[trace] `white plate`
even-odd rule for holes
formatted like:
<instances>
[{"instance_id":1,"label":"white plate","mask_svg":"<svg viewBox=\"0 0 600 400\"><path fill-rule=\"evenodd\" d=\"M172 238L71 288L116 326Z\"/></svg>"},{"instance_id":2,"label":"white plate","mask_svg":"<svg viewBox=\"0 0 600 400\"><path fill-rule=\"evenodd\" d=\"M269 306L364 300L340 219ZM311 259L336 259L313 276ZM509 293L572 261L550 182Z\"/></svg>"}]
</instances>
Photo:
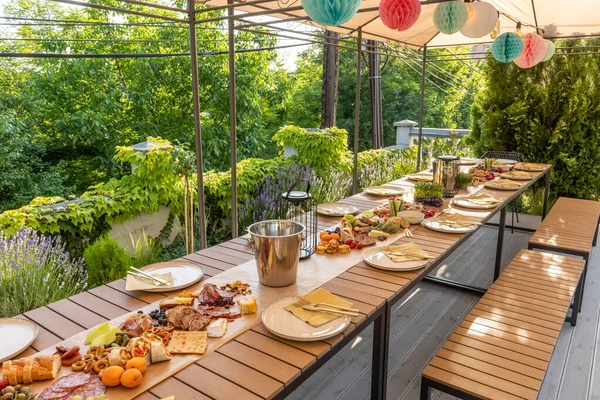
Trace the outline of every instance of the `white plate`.
<instances>
[{"instance_id":1,"label":"white plate","mask_svg":"<svg viewBox=\"0 0 600 400\"><path fill-rule=\"evenodd\" d=\"M433 180L433 175L431 174L409 174L411 175L407 175L407 179L411 181L432 182Z\"/></svg>"},{"instance_id":2,"label":"white plate","mask_svg":"<svg viewBox=\"0 0 600 400\"><path fill-rule=\"evenodd\" d=\"M495 181L489 181L484 184L485 187L491 189L509 191L516 191L522 188L522 186L516 187L518 186L502 186L495 183Z\"/></svg>"},{"instance_id":3,"label":"white plate","mask_svg":"<svg viewBox=\"0 0 600 400\"><path fill-rule=\"evenodd\" d=\"M398 196L403 195L404 191L403 189L397 187L385 186L373 186L364 189L364 192L372 195L379 196L389 197L390 196Z\"/></svg>"},{"instance_id":4,"label":"white plate","mask_svg":"<svg viewBox=\"0 0 600 400\"><path fill-rule=\"evenodd\" d=\"M472 209L478 209L482 210L493 209L497 207L499 203L488 205L481 205L473 203L468 201L464 198L457 198L455 197L452 202L452 204L460 207Z\"/></svg>"},{"instance_id":5,"label":"white plate","mask_svg":"<svg viewBox=\"0 0 600 400\"><path fill-rule=\"evenodd\" d=\"M328 203L324 204L319 204L317 208L317 213L322 215L329 216L343 216L348 214L352 215L357 213L360 209L358 207L347 204L339 203Z\"/></svg>"},{"instance_id":6,"label":"white plate","mask_svg":"<svg viewBox=\"0 0 600 400\"><path fill-rule=\"evenodd\" d=\"M308 323L303 321L290 312L283 308L298 301L297 297L288 297L275 302L270 305L263 311L261 319L266 329L272 333L283 338L296 341L316 341L330 338L337 335L345 330L351 321L351 316L341 316L318 327L314 327Z\"/></svg>"},{"instance_id":7,"label":"white plate","mask_svg":"<svg viewBox=\"0 0 600 400\"><path fill-rule=\"evenodd\" d=\"M479 161L478 159L472 158L461 158L460 160L460 164L464 166L476 165Z\"/></svg>"},{"instance_id":8,"label":"white plate","mask_svg":"<svg viewBox=\"0 0 600 400\"><path fill-rule=\"evenodd\" d=\"M402 211L396 214L412 225L416 225L421 223L424 219L424 214L420 211L412 211L408 210L410 211Z\"/></svg>"},{"instance_id":9,"label":"white plate","mask_svg":"<svg viewBox=\"0 0 600 400\"><path fill-rule=\"evenodd\" d=\"M516 170L530 172L542 172L546 170L546 167L541 165L527 167L520 163L519 164L515 164L514 169ZM533 164L531 163L525 163L528 164Z\"/></svg>"},{"instance_id":10,"label":"white plate","mask_svg":"<svg viewBox=\"0 0 600 400\"><path fill-rule=\"evenodd\" d=\"M160 263L152 264L140 269L148 273L159 274L165 274L170 272L173 278L173 286L156 286L152 288L145 289L144 291L151 292L168 292L182 289L196 283L201 280L205 272L202 266L190 263L180 262L164 262Z\"/></svg>"},{"instance_id":11,"label":"white plate","mask_svg":"<svg viewBox=\"0 0 600 400\"><path fill-rule=\"evenodd\" d=\"M534 175L524 176L513 175L513 173L509 172L505 173L500 174L500 177L506 179L516 180L523 181L528 181L533 179L534 177Z\"/></svg>"},{"instance_id":12,"label":"white plate","mask_svg":"<svg viewBox=\"0 0 600 400\"><path fill-rule=\"evenodd\" d=\"M5 319L0 319L0 363L13 357L19 354L30 346L38 335L38 329L37 325L27 320L12 318L7 318Z\"/></svg>"},{"instance_id":13,"label":"white plate","mask_svg":"<svg viewBox=\"0 0 600 400\"><path fill-rule=\"evenodd\" d=\"M476 225L469 227L454 228L444 225L443 225L436 221L431 219L427 219L422 222L422 225L432 230L447 233L454 233L459 234L471 232L477 229L480 226Z\"/></svg>"},{"instance_id":14,"label":"white plate","mask_svg":"<svg viewBox=\"0 0 600 400\"><path fill-rule=\"evenodd\" d=\"M509 159L496 159L495 161L500 163L502 164L506 164L513 165L518 163L518 161Z\"/></svg>"},{"instance_id":15,"label":"white plate","mask_svg":"<svg viewBox=\"0 0 600 400\"><path fill-rule=\"evenodd\" d=\"M381 248L375 248L364 252L363 259L366 263L376 268L391 271L408 271L420 269L432 260L423 260L400 262L395 262L381 252Z\"/></svg>"}]
</instances>

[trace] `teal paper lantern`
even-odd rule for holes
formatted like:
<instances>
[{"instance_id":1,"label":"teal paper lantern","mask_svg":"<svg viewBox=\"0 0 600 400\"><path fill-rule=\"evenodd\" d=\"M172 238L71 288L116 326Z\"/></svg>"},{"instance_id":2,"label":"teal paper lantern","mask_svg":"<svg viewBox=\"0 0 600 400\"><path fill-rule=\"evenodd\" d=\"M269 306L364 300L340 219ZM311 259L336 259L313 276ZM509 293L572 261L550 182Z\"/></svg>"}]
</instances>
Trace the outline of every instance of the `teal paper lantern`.
<instances>
[{"instance_id":1,"label":"teal paper lantern","mask_svg":"<svg viewBox=\"0 0 600 400\"><path fill-rule=\"evenodd\" d=\"M301 4L308 16L316 23L323 26L338 26L347 22L356 14L359 9L361 4L361 0L301 0Z\"/></svg>"},{"instance_id":2,"label":"teal paper lantern","mask_svg":"<svg viewBox=\"0 0 600 400\"><path fill-rule=\"evenodd\" d=\"M547 51L545 56L542 60L542 62L548 61L555 53L556 48L553 42L547 39L544 40L546 41L548 48L547 46Z\"/></svg>"},{"instance_id":3,"label":"teal paper lantern","mask_svg":"<svg viewBox=\"0 0 600 400\"><path fill-rule=\"evenodd\" d=\"M492 46L492 56L497 60L504 63L507 63L512 61L519 57L523 51L524 47L524 41L518 34L511 32L506 32L497 37Z\"/></svg>"},{"instance_id":4,"label":"teal paper lantern","mask_svg":"<svg viewBox=\"0 0 600 400\"><path fill-rule=\"evenodd\" d=\"M436 28L441 32L445 34L453 34L461 30L467 22L469 12L467 7L462 0L457 0L441 3L436 8L433 15L433 21Z\"/></svg>"}]
</instances>

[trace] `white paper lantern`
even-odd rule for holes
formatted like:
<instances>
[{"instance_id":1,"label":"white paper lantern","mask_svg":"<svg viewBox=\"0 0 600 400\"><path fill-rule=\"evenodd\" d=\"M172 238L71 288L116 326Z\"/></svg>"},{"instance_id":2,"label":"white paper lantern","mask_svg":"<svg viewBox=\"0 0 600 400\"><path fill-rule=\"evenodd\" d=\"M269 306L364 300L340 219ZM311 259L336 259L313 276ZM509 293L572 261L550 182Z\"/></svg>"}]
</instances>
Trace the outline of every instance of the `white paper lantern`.
<instances>
[{"instance_id":1,"label":"white paper lantern","mask_svg":"<svg viewBox=\"0 0 600 400\"><path fill-rule=\"evenodd\" d=\"M468 5L472 11L472 15L460 31L465 36L471 38L479 38L491 33L499 19L499 14L493 5L483 2L473 2Z\"/></svg>"},{"instance_id":2,"label":"white paper lantern","mask_svg":"<svg viewBox=\"0 0 600 400\"><path fill-rule=\"evenodd\" d=\"M542 62L548 61L548 60L552 58L552 57L555 53L556 48L553 42L547 39L545 39L546 42L548 47L547 50L545 57L542 60Z\"/></svg>"}]
</instances>

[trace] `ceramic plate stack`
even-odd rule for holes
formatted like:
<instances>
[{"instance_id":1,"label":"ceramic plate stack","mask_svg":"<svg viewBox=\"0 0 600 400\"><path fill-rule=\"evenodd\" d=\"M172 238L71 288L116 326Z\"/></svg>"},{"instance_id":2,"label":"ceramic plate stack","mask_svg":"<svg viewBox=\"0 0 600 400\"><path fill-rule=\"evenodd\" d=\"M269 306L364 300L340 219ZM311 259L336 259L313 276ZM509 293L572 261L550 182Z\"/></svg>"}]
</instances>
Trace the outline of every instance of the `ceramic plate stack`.
<instances>
[{"instance_id":1,"label":"ceramic plate stack","mask_svg":"<svg viewBox=\"0 0 600 400\"><path fill-rule=\"evenodd\" d=\"M182 289L200 281L205 273L204 268L201 266L196 264L181 262L164 262L160 263L152 264L141 269L145 272L154 275L171 273L173 280L173 286L158 286L144 290L150 292L168 292Z\"/></svg>"},{"instance_id":2,"label":"ceramic plate stack","mask_svg":"<svg viewBox=\"0 0 600 400\"><path fill-rule=\"evenodd\" d=\"M325 204L319 204L317 208L317 213L322 215L340 217L348 214L352 215L357 213L360 209L357 207L352 205L341 203L327 203Z\"/></svg>"},{"instance_id":3,"label":"ceramic plate stack","mask_svg":"<svg viewBox=\"0 0 600 400\"><path fill-rule=\"evenodd\" d=\"M514 169L519 171L538 172L542 172L546 170L548 168L545 166L540 164L530 163L517 163L519 164L515 164Z\"/></svg>"},{"instance_id":4,"label":"ceramic plate stack","mask_svg":"<svg viewBox=\"0 0 600 400\"><path fill-rule=\"evenodd\" d=\"M431 260L423 260L400 262L395 262L382 252L380 248L374 248L364 252L363 259L366 263L376 268L386 270L399 272L400 271L412 271L423 267Z\"/></svg>"},{"instance_id":5,"label":"ceramic plate stack","mask_svg":"<svg viewBox=\"0 0 600 400\"><path fill-rule=\"evenodd\" d=\"M6 318L4 319L0 319L0 363L13 357L19 354L30 346L38 335L38 327L33 323L25 319L13 318Z\"/></svg>"},{"instance_id":6,"label":"ceramic plate stack","mask_svg":"<svg viewBox=\"0 0 600 400\"><path fill-rule=\"evenodd\" d=\"M387 197L394 196L399 196L403 195L404 191L401 187L387 186L373 186L364 189L365 193L377 196Z\"/></svg>"}]
</instances>

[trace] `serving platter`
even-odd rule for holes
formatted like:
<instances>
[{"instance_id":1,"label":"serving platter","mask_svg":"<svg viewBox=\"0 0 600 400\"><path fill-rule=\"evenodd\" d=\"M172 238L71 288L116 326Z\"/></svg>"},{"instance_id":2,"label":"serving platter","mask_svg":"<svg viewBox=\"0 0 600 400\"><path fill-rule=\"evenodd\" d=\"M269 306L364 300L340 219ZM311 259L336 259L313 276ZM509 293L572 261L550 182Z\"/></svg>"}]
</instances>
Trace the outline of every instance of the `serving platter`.
<instances>
[{"instance_id":1,"label":"serving platter","mask_svg":"<svg viewBox=\"0 0 600 400\"><path fill-rule=\"evenodd\" d=\"M422 225L432 230L447 233L453 233L457 234L468 233L474 231L478 228L478 225L474 225L472 226L455 228L442 224L438 222L434 219L425 219L422 223Z\"/></svg>"},{"instance_id":2,"label":"serving platter","mask_svg":"<svg viewBox=\"0 0 600 400\"><path fill-rule=\"evenodd\" d=\"M495 181L489 181L484 184L484 187L491 189L509 191L516 191L522 188L522 185L518 186L503 185L498 183Z\"/></svg>"},{"instance_id":3,"label":"serving platter","mask_svg":"<svg viewBox=\"0 0 600 400\"><path fill-rule=\"evenodd\" d=\"M468 198L459 198L455 197L452 202L453 205L465 208L471 209L486 210L493 209L497 207L499 203L483 205L484 204L478 204L468 201Z\"/></svg>"},{"instance_id":4,"label":"serving platter","mask_svg":"<svg viewBox=\"0 0 600 400\"><path fill-rule=\"evenodd\" d=\"M385 197L394 196L399 196L404 194L404 190L402 188L389 186L374 186L370 187L364 188L364 192L372 195Z\"/></svg>"},{"instance_id":5,"label":"serving platter","mask_svg":"<svg viewBox=\"0 0 600 400\"><path fill-rule=\"evenodd\" d=\"M364 252L363 259L366 263L373 267L380 269L392 271L410 271L419 269L426 265L431 260L423 260L400 262L395 262L382 252L380 248L374 248Z\"/></svg>"},{"instance_id":6,"label":"serving platter","mask_svg":"<svg viewBox=\"0 0 600 400\"><path fill-rule=\"evenodd\" d=\"M0 319L0 363L13 357L19 354L30 346L38 335L38 329L37 325L30 321L24 319L12 318Z\"/></svg>"},{"instance_id":7,"label":"serving platter","mask_svg":"<svg viewBox=\"0 0 600 400\"><path fill-rule=\"evenodd\" d=\"M516 163L514 167L515 170L530 172L542 172L546 170L548 168L545 166L540 164L530 163Z\"/></svg>"},{"instance_id":8,"label":"serving platter","mask_svg":"<svg viewBox=\"0 0 600 400\"><path fill-rule=\"evenodd\" d=\"M164 262L160 263L152 264L140 269L151 274L164 274L171 273L173 280L173 285L167 286L155 286L151 288L145 289L142 291L155 292L168 292L182 289L200 281L204 275L205 272L203 267L196 264L181 262ZM132 279L129 275L127 279Z\"/></svg>"},{"instance_id":9,"label":"serving platter","mask_svg":"<svg viewBox=\"0 0 600 400\"><path fill-rule=\"evenodd\" d=\"M329 216L337 216L341 217L345 215L353 215L359 212L359 208L352 205L341 203L326 203L324 204L319 204L317 208L317 213L322 215Z\"/></svg>"},{"instance_id":10,"label":"serving platter","mask_svg":"<svg viewBox=\"0 0 600 400\"><path fill-rule=\"evenodd\" d=\"M298 297L288 297L275 302L270 305L263 311L261 319L266 329L270 332L285 339L297 341L317 341L333 337L344 331L351 322L351 316L342 316L317 327L315 327L295 316L292 312L285 310L286 307L298 301Z\"/></svg>"},{"instance_id":11,"label":"serving platter","mask_svg":"<svg viewBox=\"0 0 600 400\"><path fill-rule=\"evenodd\" d=\"M535 176L532 174L523 175L515 174L516 170L515 172L507 172L500 174L500 177L506 179L516 180L523 181L527 181L532 180ZM524 171L519 171L522 172L526 172Z\"/></svg>"}]
</instances>

